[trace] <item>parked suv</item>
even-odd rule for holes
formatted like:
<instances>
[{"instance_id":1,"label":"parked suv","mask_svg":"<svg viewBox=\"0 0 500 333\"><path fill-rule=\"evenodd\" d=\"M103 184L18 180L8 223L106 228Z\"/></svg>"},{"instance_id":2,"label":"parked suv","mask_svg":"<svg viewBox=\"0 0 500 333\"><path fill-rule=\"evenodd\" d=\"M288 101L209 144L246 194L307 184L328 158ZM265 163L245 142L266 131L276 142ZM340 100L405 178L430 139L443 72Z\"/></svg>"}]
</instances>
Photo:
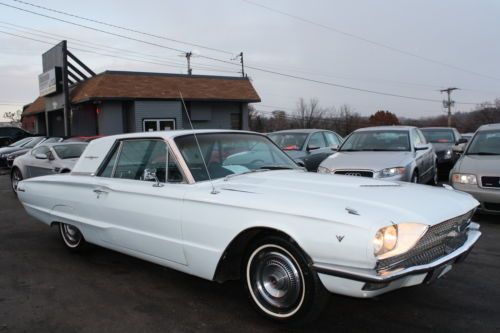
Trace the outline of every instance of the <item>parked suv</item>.
<instances>
[{"instance_id":1,"label":"parked suv","mask_svg":"<svg viewBox=\"0 0 500 333\"><path fill-rule=\"evenodd\" d=\"M5 127L0 127L0 147L8 146L8 145L12 143L20 140L29 136L31 134L27 132L20 128L12 126L7 126Z\"/></svg>"},{"instance_id":2,"label":"parked suv","mask_svg":"<svg viewBox=\"0 0 500 333\"><path fill-rule=\"evenodd\" d=\"M342 141L342 137L336 133L331 131L314 129L295 129L291 130L285 130L271 133L267 136L276 143L280 148L297 162L305 167L309 171L316 171L320 163L326 158L335 152Z\"/></svg>"},{"instance_id":3,"label":"parked suv","mask_svg":"<svg viewBox=\"0 0 500 333\"><path fill-rule=\"evenodd\" d=\"M432 145L427 143L419 128L407 126L382 126L364 128L356 130L347 137L336 153L329 157L320 164L317 172L332 174L376 178L395 181L404 181L416 183L437 183L436 156Z\"/></svg>"}]
</instances>

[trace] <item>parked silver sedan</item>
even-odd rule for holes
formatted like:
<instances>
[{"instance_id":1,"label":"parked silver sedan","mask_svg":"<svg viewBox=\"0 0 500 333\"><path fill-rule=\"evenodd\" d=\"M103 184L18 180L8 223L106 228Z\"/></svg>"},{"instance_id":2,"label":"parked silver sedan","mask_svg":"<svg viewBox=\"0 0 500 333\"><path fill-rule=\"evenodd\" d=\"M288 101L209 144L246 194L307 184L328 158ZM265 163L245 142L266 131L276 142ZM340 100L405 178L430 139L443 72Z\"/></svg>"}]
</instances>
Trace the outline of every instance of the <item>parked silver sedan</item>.
<instances>
[{"instance_id":1,"label":"parked silver sedan","mask_svg":"<svg viewBox=\"0 0 500 333\"><path fill-rule=\"evenodd\" d=\"M427 143L425 137L418 128L407 126L382 126L380 127L370 127L356 130L347 137L336 153L332 155L320 164L317 172L354 176L370 177L396 181L407 181L417 183L437 183L437 159L434 149L431 144Z\"/></svg>"},{"instance_id":2,"label":"parked silver sedan","mask_svg":"<svg viewBox=\"0 0 500 333\"><path fill-rule=\"evenodd\" d=\"M19 181L29 178L58 173L65 173L70 172L87 146L87 143L76 142L72 143L62 143L44 144L36 147L24 155L18 157L14 160L11 172L11 180L12 188L15 193Z\"/></svg>"},{"instance_id":3,"label":"parked silver sedan","mask_svg":"<svg viewBox=\"0 0 500 333\"><path fill-rule=\"evenodd\" d=\"M461 147L454 148L455 151L463 154L450 173L451 183L455 189L466 192L474 196L481 204L480 209L485 212L492 213L500 213L500 123L481 126L475 134L465 149Z\"/></svg>"}]
</instances>

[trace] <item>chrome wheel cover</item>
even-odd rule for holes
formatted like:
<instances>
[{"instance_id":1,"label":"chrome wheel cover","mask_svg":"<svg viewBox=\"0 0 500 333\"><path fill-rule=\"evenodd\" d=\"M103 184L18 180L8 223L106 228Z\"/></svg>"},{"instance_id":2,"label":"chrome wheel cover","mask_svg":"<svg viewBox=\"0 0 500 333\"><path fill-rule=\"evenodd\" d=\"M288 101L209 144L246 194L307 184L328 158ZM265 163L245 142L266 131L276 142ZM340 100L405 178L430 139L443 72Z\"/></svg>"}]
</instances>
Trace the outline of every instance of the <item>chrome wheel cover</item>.
<instances>
[{"instance_id":1,"label":"chrome wheel cover","mask_svg":"<svg viewBox=\"0 0 500 333\"><path fill-rule=\"evenodd\" d=\"M259 307L267 313L276 317L290 317L301 307L305 293L303 276L299 265L290 253L281 247L274 245L265 245L255 250L251 256L247 264L247 276L248 286L252 297Z\"/></svg>"},{"instance_id":2,"label":"chrome wheel cover","mask_svg":"<svg viewBox=\"0 0 500 333\"><path fill-rule=\"evenodd\" d=\"M82 235L80 231L76 227L67 224L61 223L60 225L60 229L62 237L67 246L72 247L77 247L80 243L82 239Z\"/></svg>"},{"instance_id":3,"label":"chrome wheel cover","mask_svg":"<svg viewBox=\"0 0 500 333\"><path fill-rule=\"evenodd\" d=\"M19 183L22 179L22 177L20 171L17 169L16 168L13 172L12 179L11 178L12 186L13 190L16 191Z\"/></svg>"}]
</instances>

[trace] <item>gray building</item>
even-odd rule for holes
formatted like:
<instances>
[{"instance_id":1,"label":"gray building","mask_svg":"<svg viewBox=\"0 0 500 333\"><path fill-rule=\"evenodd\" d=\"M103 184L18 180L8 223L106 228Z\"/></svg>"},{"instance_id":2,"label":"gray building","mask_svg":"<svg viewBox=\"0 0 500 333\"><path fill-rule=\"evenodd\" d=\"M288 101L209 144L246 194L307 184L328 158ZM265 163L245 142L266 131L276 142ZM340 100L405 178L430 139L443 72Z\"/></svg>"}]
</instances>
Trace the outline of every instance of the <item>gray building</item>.
<instances>
[{"instance_id":1,"label":"gray building","mask_svg":"<svg viewBox=\"0 0 500 333\"><path fill-rule=\"evenodd\" d=\"M192 75L115 71L107 71L96 75L69 52L66 62L59 59L64 52L65 45L60 44L43 55L43 74L39 76L40 88L40 97L23 109L23 127L31 132L57 136L68 134L75 136L109 135L132 132L190 128L187 116L189 115L195 128L248 129L248 103L260 102L260 98L247 77ZM64 79L65 74L67 78L67 97L65 96ZM66 63L74 57L77 64ZM181 93L186 105L187 113L183 107ZM63 64L62 68L56 65Z\"/></svg>"}]
</instances>

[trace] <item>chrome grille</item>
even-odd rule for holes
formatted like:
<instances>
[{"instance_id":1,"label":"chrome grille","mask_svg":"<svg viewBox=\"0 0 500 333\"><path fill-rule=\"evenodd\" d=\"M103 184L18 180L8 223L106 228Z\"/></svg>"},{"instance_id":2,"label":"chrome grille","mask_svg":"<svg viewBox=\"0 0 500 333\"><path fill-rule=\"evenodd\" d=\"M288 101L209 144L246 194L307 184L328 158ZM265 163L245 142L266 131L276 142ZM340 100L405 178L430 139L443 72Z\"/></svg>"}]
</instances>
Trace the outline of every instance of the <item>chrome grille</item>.
<instances>
[{"instance_id":1,"label":"chrome grille","mask_svg":"<svg viewBox=\"0 0 500 333\"><path fill-rule=\"evenodd\" d=\"M373 173L372 171L360 170L338 170L340 171L335 171L335 174L342 175L354 176L363 177L373 177Z\"/></svg>"},{"instance_id":2,"label":"chrome grille","mask_svg":"<svg viewBox=\"0 0 500 333\"><path fill-rule=\"evenodd\" d=\"M466 234L466 230L474 211L471 211L467 213L430 227L427 231L412 249L405 253L385 259L380 260L377 265L377 271L381 272L397 268L405 268L420 265L428 264L452 252L464 244L467 238Z\"/></svg>"}]
</instances>

